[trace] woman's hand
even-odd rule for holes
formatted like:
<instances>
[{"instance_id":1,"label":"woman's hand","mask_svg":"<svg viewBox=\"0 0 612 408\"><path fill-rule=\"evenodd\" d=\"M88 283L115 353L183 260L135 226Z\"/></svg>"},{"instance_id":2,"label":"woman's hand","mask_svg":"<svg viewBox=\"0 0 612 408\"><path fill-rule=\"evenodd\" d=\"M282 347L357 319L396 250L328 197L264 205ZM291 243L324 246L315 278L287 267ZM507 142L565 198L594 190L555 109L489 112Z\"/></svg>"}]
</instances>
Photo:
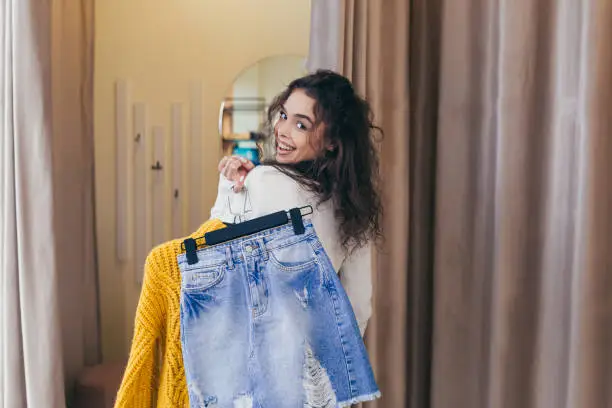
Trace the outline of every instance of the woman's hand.
<instances>
[{"instance_id":1,"label":"woman's hand","mask_svg":"<svg viewBox=\"0 0 612 408\"><path fill-rule=\"evenodd\" d=\"M234 191L238 192L243 189L246 176L255 166L251 161L243 157L237 156L225 156L220 162L218 168L220 173L226 178L234 182Z\"/></svg>"}]
</instances>

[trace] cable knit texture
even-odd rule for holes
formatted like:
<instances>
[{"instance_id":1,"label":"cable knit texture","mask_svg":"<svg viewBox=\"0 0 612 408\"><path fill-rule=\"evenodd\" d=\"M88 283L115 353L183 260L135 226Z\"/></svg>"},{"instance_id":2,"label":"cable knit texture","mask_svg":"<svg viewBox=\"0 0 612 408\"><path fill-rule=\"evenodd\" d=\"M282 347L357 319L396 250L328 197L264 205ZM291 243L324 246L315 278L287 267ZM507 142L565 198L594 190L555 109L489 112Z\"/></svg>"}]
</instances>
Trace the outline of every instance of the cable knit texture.
<instances>
[{"instance_id":1,"label":"cable knit texture","mask_svg":"<svg viewBox=\"0 0 612 408\"><path fill-rule=\"evenodd\" d=\"M184 237L159 245L150 252L145 263L143 283L136 314L134 332L129 359L114 407L144 408L157 407L189 407L187 388L180 338L180 296L181 278L177 257L182 251L181 247ZM212 219L203 224L197 231L190 235L191 239L201 237L204 233L226 227L220 220Z\"/></svg>"}]
</instances>

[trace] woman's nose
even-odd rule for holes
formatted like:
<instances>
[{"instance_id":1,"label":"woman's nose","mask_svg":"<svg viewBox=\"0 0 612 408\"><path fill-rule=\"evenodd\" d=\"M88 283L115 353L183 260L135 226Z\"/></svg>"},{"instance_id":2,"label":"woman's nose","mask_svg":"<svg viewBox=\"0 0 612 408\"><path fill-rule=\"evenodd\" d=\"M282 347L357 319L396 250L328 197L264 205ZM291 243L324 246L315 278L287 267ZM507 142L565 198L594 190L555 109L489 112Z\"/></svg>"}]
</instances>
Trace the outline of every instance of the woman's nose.
<instances>
[{"instance_id":1,"label":"woman's nose","mask_svg":"<svg viewBox=\"0 0 612 408\"><path fill-rule=\"evenodd\" d=\"M280 121L277 126L277 132L278 136L288 136L290 130L288 121Z\"/></svg>"}]
</instances>

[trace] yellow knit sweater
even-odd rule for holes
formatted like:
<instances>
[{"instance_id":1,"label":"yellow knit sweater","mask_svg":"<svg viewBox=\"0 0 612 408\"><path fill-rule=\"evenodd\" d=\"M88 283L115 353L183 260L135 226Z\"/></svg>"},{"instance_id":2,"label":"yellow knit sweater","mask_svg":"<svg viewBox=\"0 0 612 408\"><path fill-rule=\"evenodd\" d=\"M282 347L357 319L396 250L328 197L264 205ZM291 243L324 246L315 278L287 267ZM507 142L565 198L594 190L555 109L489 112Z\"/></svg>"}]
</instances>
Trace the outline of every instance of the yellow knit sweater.
<instances>
[{"instance_id":1,"label":"yellow knit sweater","mask_svg":"<svg viewBox=\"0 0 612 408\"><path fill-rule=\"evenodd\" d=\"M143 284L136 313L135 326L129 359L114 407L138 408L145 407L180 408L189 406L180 338L180 296L181 278L177 260L178 254L182 252L181 245L184 239L177 239L163 244L153 249L148 256L145 263ZM221 221L212 219L206 222L189 237L196 238L207 232L226 227Z\"/></svg>"}]
</instances>

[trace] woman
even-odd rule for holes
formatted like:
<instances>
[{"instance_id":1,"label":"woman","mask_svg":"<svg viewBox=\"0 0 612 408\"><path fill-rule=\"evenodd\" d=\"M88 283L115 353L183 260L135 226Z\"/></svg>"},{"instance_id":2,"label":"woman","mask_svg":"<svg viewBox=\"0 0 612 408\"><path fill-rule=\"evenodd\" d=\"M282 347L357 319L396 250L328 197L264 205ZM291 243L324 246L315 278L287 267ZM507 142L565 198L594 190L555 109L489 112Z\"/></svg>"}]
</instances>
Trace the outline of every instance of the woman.
<instances>
[{"instance_id":1,"label":"woman","mask_svg":"<svg viewBox=\"0 0 612 408\"><path fill-rule=\"evenodd\" d=\"M257 167L242 157L224 157L219 164L220 179L218 196L210 216L228 222L250 219L278 211L309 204L313 206L312 223L334 267L341 275L341 280L353 307L362 335L371 314L371 244L380 237L381 202L377 187L378 163L373 134L381 129L373 125L370 105L357 94L349 81L342 76L330 71L320 71L295 80L271 104L268 114L268 124L273 130L276 157Z\"/></svg>"}]
</instances>

